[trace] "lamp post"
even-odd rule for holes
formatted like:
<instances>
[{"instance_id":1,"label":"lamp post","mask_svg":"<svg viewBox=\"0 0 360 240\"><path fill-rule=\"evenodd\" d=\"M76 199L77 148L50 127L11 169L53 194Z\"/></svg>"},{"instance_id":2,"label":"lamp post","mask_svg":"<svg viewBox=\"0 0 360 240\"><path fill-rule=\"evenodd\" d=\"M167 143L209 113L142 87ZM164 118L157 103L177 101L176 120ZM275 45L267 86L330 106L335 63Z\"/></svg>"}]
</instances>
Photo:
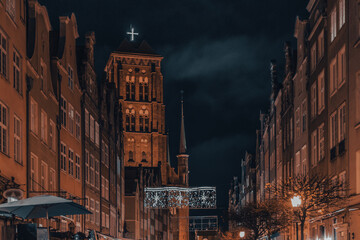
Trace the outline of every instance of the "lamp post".
<instances>
[{"instance_id":1,"label":"lamp post","mask_svg":"<svg viewBox=\"0 0 360 240\"><path fill-rule=\"evenodd\" d=\"M245 231L240 231L239 233L240 239L243 239L245 236Z\"/></svg>"},{"instance_id":2,"label":"lamp post","mask_svg":"<svg viewBox=\"0 0 360 240\"><path fill-rule=\"evenodd\" d=\"M300 196L295 195L291 198L291 202L295 212L296 208L300 207L302 201ZM296 240L298 240L298 222L296 222Z\"/></svg>"}]
</instances>

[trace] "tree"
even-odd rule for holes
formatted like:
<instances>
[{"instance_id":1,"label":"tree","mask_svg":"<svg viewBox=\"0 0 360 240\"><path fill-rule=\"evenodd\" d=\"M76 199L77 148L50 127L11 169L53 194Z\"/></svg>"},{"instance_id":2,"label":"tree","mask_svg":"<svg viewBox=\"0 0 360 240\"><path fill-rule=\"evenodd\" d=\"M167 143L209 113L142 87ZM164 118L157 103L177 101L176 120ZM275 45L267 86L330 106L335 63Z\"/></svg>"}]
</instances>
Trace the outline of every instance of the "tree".
<instances>
[{"instance_id":1,"label":"tree","mask_svg":"<svg viewBox=\"0 0 360 240\"><path fill-rule=\"evenodd\" d=\"M229 218L240 226L249 230L246 239L255 240L263 236L267 236L269 237L285 228L289 225L290 216L288 211L284 208L281 202L274 199L272 200L265 200L259 203L249 203L242 207L237 211L231 212Z\"/></svg>"},{"instance_id":2,"label":"tree","mask_svg":"<svg viewBox=\"0 0 360 240\"><path fill-rule=\"evenodd\" d=\"M332 179L328 176L322 176L314 174L310 175L299 175L285 180L279 183L275 186L271 186L271 188L274 193L276 198L283 202L285 206L291 207L291 199L295 196L300 197L301 201L300 206L294 208L292 212L296 220L300 222L301 236L301 240L304 240L304 228L306 220L313 217L325 214L331 211L331 209L344 203L348 197L347 193L348 191L348 185Z\"/></svg>"}]
</instances>

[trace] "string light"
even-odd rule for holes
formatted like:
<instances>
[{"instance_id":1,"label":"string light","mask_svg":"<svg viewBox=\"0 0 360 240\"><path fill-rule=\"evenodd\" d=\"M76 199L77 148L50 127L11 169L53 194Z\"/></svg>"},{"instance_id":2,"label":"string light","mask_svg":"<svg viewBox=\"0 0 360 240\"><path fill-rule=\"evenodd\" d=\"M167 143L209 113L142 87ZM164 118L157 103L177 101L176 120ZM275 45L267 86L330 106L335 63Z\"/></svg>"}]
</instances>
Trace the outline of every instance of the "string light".
<instances>
[{"instance_id":1,"label":"string light","mask_svg":"<svg viewBox=\"0 0 360 240\"><path fill-rule=\"evenodd\" d=\"M144 206L148 208L181 208L188 207L192 209L211 209L216 208L216 187L200 187L192 188L170 187L163 187L161 188L145 188L144 195L145 193L144 202Z\"/></svg>"}]
</instances>

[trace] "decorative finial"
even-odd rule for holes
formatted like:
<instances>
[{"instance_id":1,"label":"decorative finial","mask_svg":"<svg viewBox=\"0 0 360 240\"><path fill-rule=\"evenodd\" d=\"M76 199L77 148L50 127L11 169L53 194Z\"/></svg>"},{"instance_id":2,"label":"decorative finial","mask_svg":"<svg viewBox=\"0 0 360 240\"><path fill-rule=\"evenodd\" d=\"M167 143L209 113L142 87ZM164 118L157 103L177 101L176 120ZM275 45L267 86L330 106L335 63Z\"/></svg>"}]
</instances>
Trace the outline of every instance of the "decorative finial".
<instances>
[{"instance_id":1,"label":"decorative finial","mask_svg":"<svg viewBox=\"0 0 360 240\"><path fill-rule=\"evenodd\" d=\"M130 31L132 32L127 32L128 35L132 35L130 37L130 41L134 41L134 35L139 35L139 33L134 32L134 27L133 29L132 25L130 25Z\"/></svg>"}]
</instances>

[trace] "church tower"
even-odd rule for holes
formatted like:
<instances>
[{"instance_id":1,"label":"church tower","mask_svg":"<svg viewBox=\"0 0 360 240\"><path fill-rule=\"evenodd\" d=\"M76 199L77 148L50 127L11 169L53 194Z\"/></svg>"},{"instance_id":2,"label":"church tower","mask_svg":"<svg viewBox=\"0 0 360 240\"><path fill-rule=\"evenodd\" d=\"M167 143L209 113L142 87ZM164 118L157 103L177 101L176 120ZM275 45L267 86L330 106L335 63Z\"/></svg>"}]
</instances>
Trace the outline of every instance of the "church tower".
<instances>
[{"instance_id":1,"label":"church tower","mask_svg":"<svg viewBox=\"0 0 360 240\"><path fill-rule=\"evenodd\" d=\"M118 93L119 102L123 114L122 118L124 143L124 163L125 167L137 167L141 164L144 167L157 167L161 164L162 180L163 184L166 183L166 168L167 136L165 132L165 106L163 102L163 77L161 71L161 62L163 57L155 53L146 41L138 42L131 41L124 39L117 50L112 52L105 68L108 81L113 82L116 86Z\"/></svg>"},{"instance_id":2,"label":"church tower","mask_svg":"<svg viewBox=\"0 0 360 240\"><path fill-rule=\"evenodd\" d=\"M181 124L180 135L179 154L177 155L178 163L178 169L179 183L180 185L188 187L189 185L188 172L189 174L188 165L188 160L189 156L187 153L186 140L185 133L184 114L184 110L183 91L181 91Z\"/></svg>"}]
</instances>

